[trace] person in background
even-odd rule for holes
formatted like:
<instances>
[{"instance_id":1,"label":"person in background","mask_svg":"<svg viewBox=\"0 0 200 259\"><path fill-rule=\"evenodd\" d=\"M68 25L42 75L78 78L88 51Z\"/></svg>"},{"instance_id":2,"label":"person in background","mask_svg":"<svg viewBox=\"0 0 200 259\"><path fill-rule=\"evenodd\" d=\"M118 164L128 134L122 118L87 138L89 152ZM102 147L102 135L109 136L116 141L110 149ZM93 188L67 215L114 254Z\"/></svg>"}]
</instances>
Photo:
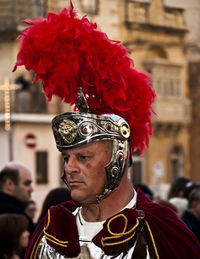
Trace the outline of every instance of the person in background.
<instances>
[{"instance_id":1,"label":"person in background","mask_svg":"<svg viewBox=\"0 0 200 259\"><path fill-rule=\"evenodd\" d=\"M175 212L177 213L178 212L176 206L175 206L167 200L163 199L157 199L156 202L161 205L164 206L166 206L171 209Z\"/></svg>"},{"instance_id":2,"label":"person in background","mask_svg":"<svg viewBox=\"0 0 200 259\"><path fill-rule=\"evenodd\" d=\"M189 195L193 189L198 188L200 187L200 182L196 181L191 181L187 183L185 189L184 194L184 198L188 199Z\"/></svg>"},{"instance_id":3,"label":"person in background","mask_svg":"<svg viewBox=\"0 0 200 259\"><path fill-rule=\"evenodd\" d=\"M178 177L171 185L169 190L168 193L168 199L170 199L174 197L182 197L180 198L184 197L185 190L186 186L190 181L188 178L182 177Z\"/></svg>"},{"instance_id":4,"label":"person in background","mask_svg":"<svg viewBox=\"0 0 200 259\"><path fill-rule=\"evenodd\" d=\"M19 259L22 254L23 249L27 247L29 241L29 237L30 233L29 234L28 227L29 223L26 217L22 215L16 214L1 214L0 217L0 259Z\"/></svg>"},{"instance_id":5,"label":"person in background","mask_svg":"<svg viewBox=\"0 0 200 259\"><path fill-rule=\"evenodd\" d=\"M57 187L59 188L52 189L46 196L43 202L43 203L42 207L41 212L38 219L37 224L39 224L46 214L48 210L51 206L54 206L59 204L63 202L65 202L71 200L71 197L69 189L65 187Z\"/></svg>"},{"instance_id":6,"label":"person in background","mask_svg":"<svg viewBox=\"0 0 200 259\"><path fill-rule=\"evenodd\" d=\"M195 188L189 193L188 200L189 201L188 208L183 214L181 218L192 232L196 235L199 241L200 241L200 186Z\"/></svg>"},{"instance_id":7,"label":"person in background","mask_svg":"<svg viewBox=\"0 0 200 259\"><path fill-rule=\"evenodd\" d=\"M30 80L26 79L26 77L24 73L22 73L16 78L15 82L18 86L17 97L17 104L18 112L25 113L30 112L31 104L30 106L31 102L30 84Z\"/></svg>"},{"instance_id":8,"label":"person in background","mask_svg":"<svg viewBox=\"0 0 200 259\"><path fill-rule=\"evenodd\" d=\"M152 191L147 185L143 184L134 184L134 188L140 188L141 191L144 192L147 197L152 200L154 199L154 196Z\"/></svg>"},{"instance_id":9,"label":"person in background","mask_svg":"<svg viewBox=\"0 0 200 259\"><path fill-rule=\"evenodd\" d=\"M62 154L64 165L63 180L70 190L72 200L51 207L44 218L40 223L33 235L26 251L25 259L40 258L84 258L107 259L138 258L142 259L157 258L165 259L172 258L198 258L200 251L200 245L195 236L176 215L173 211L152 201L143 193L134 189L128 171L132 153L138 149L142 155L148 144L149 136L152 132L151 120L152 116L152 106L155 96L154 90L150 85L150 80L147 75L136 70L130 57L128 50L117 41L112 41L90 21L85 16L81 18L75 12L71 3L69 8L57 13L53 12L48 14L47 18L40 18L28 21L29 26L20 35L21 43L15 68L20 65L24 65L29 70L34 70L36 74L36 79L42 79L44 89L49 101L54 93L66 102L76 106L73 112L68 112L55 116L52 121L52 127L57 147Z\"/></svg>"},{"instance_id":10,"label":"person in background","mask_svg":"<svg viewBox=\"0 0 200 259\"><path fill-rule=\"evenodd\" d=\"M187 207L188 205L188 201L186 197L185 196L185 190L188 183L190 183L190 180L184 177L178 177L171 185L168 194L168 201L176 207L177 213L180 218Z\"/></svg>"},{"instance_id":11,"label":"person in background","mask_svg":"<svg viewBox=\"0 0 200 259\"><path fill-rule=\"evenodd\" d=\"M33 200L31 200L27 202L25 207L24 211L26 214L26 216L27 214L32 221L34 225L35 223L35 216L37 211L36 202Z\"/></svg>"},{"instance_id":12,"label":"person in background","mask_svg":"<svg viewBox=\"0 0 200 259\"><path fill-rule=\"evenodd\" d=\"M33 191L32 183L32 179L30 171L25 165L21 163L16 161L12 161L7 163L4 168L0 172L0 214L7 213L21 214L27 217L29 221L29 230L32 234L35 228L33 224L31 219L27 216L24 211L25 205L31 198L31 194Z\"/></svg>"}]
</instances>

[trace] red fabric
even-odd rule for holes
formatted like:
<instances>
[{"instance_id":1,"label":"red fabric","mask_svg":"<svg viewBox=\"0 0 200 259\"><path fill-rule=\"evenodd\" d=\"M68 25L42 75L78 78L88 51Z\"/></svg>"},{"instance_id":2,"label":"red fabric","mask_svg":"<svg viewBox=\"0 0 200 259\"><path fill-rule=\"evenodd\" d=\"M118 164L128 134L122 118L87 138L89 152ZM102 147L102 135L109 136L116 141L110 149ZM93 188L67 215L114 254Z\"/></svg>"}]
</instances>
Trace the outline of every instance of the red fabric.
<instances>
[{"instance_id":1,"label":"red fabric","mask_svg":"<svg viewBox=\"0 0 200 259\"><path fill-rule=\"evenodd\" d=\"M37 252L37 248L43 235L43 224L44 224L43 220L42 220L32 235L25 254L24 259L28 259L37 258L36 256Z\"/></svg>"},{"instance_id":2,"label":"red fabric","mask_svg":"<svg viewBox=\"0 0 200 259\"><path fill-rule=\"evenodd\" d=\"M146 197L143 193L138 190L138 195L136 207L137 210L143 210L145 214L145 219L148 223L150 227L160 259L167 259L171 258L182 259L195 259L199 258L200 252L200 244L195 236L177 216L172 210L153 202ZM58 247L54 243L50 243L51 246L70 257L74 257L78 255L79 251L79 246L77 228L75 221L75 217L70 213L78 206L72 202L67 202L51 208L50 212L51 216L50 226L48 229L48 233L61 240L69 241L69 246L66 250L62 250L62 247ZM112 232L117 233L121 233L124 228L124 219L115 217L116 215L109 219L104 223L103 228L93 239L94 243L103 249L106 254L114 254L120 247L115 245L111 247L103 247L101 242L102 238L110 236L107 229L108 221L112 218L116 218L110 225ZM43 228L44 222L42 222L33 235L30 243L27 249L25 259L29 259L34 258L30 256L37 244L37 238L40 234ZM117 214L118 215L123 213L128 219L127 232L135 225L138 214L135 209L125 209L125 210ZM152 241L147 225L145 225L149 248L154 259L156 256ZM127 251L132 245L134 240L132 240L122 244L122 251ZM119 238L115 241L123 240ZM128 235L123 237L128 238Z\"/></svg>"},{"instance_id":3,"label":"red fabric","mask_svg":"<svg viewBox=\"0 0 200 259\"><path fill-rule=\"evenodd\" d=\"M149 141L149 136L152 132L151 119L152 109L152 105L155 95L154 91L149 84L151 80L149 76L136 70L129 56L129 52L119 42L110 40L107 35L98 29L96 24L88 20L85 16L80 19L77 17L72 5L69 9L65 9L57 13L49 13L46 19L40 18L33 20L25 20L29 27L22 32L19 37L21 44L14 70L19 66L24 65L28 71L33 70L36 75L35 81L41 79L47 99L51 101L52 95L57 95L64 101L70 104L74 104L80 87L82 87L83 91L88 97L87 101L91 112L96 114L113 113L122 117L129 123L131 130L131 145L133 150L140 148L142 154Z\"/></svg>"},{"instance_id":4,"label":"red fabric","mask_svg":"<svg viewBox=\"0 0 200 259\"><path fill-rule=\"evenodd\" d=\"M44 227L48 226L46 230L46 233L51 236L62 242L62 241L66 241L68 242L67 247L63 247L62 245L59 245L54 242L53 243L54 239L48 240L50 239L47 239L47 243L51 246L53 247L62 254L67 254L69 257L78 256L79 252L80 252L79 241L78 231L76 225L76 220L72 213L71 214L69 210L67 210L62 206L57 205L59 206L54 206L50 208L49 227L48 224L48 215L45 217L44 222Z\"/></svg>"},{"instance_id":5,"label":"red fabric","mask_svg":"<svg viewBox=\"0 0 200 259\"><path fill-rule=\"evenodd\" d=\"M76 257L80 252L78 232L76 225L76 221L75 218L71 212L77 207L77 203L71 201L67 203L67 209L65 205L66 203L60 204L56 206L52 206L49 211L50 216L49 227L45 230L47 234L52 236L58 240L63 241L68 241L67 248L50 241L47 238L47 243L62 254L66 254L70 257ZM44 234L44 227L46 227L48 223L48 214L47 214L34 233L26 250L25 259L29 259L36 258L37 250L37 246L39 242Z\"/></svg>"},{"instance_id":6,"label":"red fabric","mask_svg":"<svg viewBox=\"0 0 200 259\"><path fill-rule=\"evenodd\" d=\"M134 209L126 209L121 212L120 212L113 217L110 218L104 223L103 228L93 239L93 242L98 246L108 255L113 255L117 252L115 251L120 251L119 254L122 252L127 252L133 245L135 241L136 235L137 220L138 214L136 210ZM128 219L127 224L126 226L126 219ZM124 241L127 240L126 242ZM114 245L109 245L112 244Z\"/></svg>"},{"instance_id":7,"label":"red fabric","mask_svg":"<svg viewBox=\"0 0 200 259\"><path fill-rule=\"evenodd\" d=\"M145 214L145 218L149 224L152 232L159 255L161 259L167 259L171 258L182 259L189 259L193 258L195 259L200 258L200 245L196 237L186 226L173 210L169 208L158 204L150 200L138 189L138 197L136 207L139 210L143 210ZM148 239L148 243L152 244L151 239L146 225L146 231ZM151 251L154 251L152 245L149 246Z\"/></svg>"}]
</instances>

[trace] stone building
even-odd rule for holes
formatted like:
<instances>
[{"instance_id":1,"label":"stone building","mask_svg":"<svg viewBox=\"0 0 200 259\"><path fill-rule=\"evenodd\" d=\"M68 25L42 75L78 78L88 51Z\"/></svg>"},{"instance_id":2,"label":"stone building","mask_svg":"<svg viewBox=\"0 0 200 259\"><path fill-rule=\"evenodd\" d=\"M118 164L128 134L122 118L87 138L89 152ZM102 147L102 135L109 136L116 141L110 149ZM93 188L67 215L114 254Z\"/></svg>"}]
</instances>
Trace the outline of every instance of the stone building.
<instances>
[{"instance_id":1,"label":"stone building","mask_svg":"<svg viewBox=\"0 0 200 259\"><path fill-rule=\"evenodd\" d=\"M130 172L135 183L144 183L153 187L160 195L164 195L170 182L178 176L191 177L188 128L190 120L190 105L187 81L187 58L185 50L185 38L187 31L185 20L185 13L183 9L165 6L162 0L141 1L127 0L77 0L73 2L75 9L79 10L80 15L87 14L104 31L114 40L120 40L130 51L137 69L150 73L153 78L152 87L156 89L157 97L154 107L156 115L153 119L154 133L150 140L150 147L144 156L140 157L136 152L134 156L134 164ZM46 104L40 85L31 85L33 74L25 72L23 68L16 73L11 72L15 62L18 45L15 39L24 26L20 21L28 17L33 17L46 14L49 10L62 8L68 5L69 1L59 0L44 1L40 0L6 0L0 2L0 53L1 57L0 76L0 84L4 85L4 79L8 77L11 83L15 83L17 78L22 75L29 83L30 105L28 110L19 111L19 97L21 93L19 83L18 90L11 90L12 103L11 131L5 131L4 103L5 97L1 90L0 115L0 138L1 144L0 167L2 167L9 158L11 151L14 159L26 163L33 172L35 187L33 197L38 203L39 208L47 191L61 184L60 179L60 174L62 166L60 154L56 150L51 129L51 118L57 113L69 110L67 104L61 104L55 97L50 104Z\"/></svg>"},{"instance_id":2,"label":"stone building","mask_svg":"<svg viewBox=\"0 0 200 259\"><path fill-rule=\"evenodd\" d=\"M200 69L200 0L193 0L189 1L185 0L167 0L167 5L173 6L180 7L185 9L187 26L188 30L186 41L186 47L188 62L189 63L188 68L188 79L189 93L189 97L191 101L191 106L192 114L191 112L190 136L190 160L191 164L190 175L193 180L200 181L199 171L200 167L200 112L199 114L200 106L200 77L199 73Z\"/></svg>"}]
</instances>

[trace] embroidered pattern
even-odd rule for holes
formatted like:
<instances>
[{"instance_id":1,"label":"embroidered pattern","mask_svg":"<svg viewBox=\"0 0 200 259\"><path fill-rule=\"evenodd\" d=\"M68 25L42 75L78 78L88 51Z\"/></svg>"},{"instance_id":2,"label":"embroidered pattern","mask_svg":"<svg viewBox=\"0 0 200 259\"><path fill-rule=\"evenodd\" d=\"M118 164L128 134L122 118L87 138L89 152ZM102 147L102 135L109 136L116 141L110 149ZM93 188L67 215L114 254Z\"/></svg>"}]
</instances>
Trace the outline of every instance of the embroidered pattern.
<instances>
[{"instance_id":1,"label":"embroidered pattern","mask_svg":"<svg viewBox=\"0 0 200 259\"><path fill-rule=\"evenodd\" d=\"M103 247L108 246L110 246L122 244L130 240L135 235L137 226L139 225L139 221L140 220L136 219L136 223L131 229L127 231L128 219L124 214L118 214L110 219L107 224L107 228L108 232L113 236L106 237L102 237L101 242L101 243ZM117 218L123 218L124 220L124 224L123 231L120 233L116 233L112 232L111 228L110 227L111 222ZM125 237L125 239L110 243L109 241L112 240L119 239L123 237ZM127 235L127 239L126 237Z\"/></svg>"},{"instance_id":2,"label":"embroidered pattern","mask_svg":"<svg viewBox=\"0 0 200 259\"><path fill-rule=\"evenodd\" d=\"M37 254L38 249L40 244L40 241L42 237L43 232L42 230L38 237L33 247L30 257L30 259L35 259Z\"/></svg>"},{"instance_id":3,"label":"embroidered pattern","mask_svg":"<svg viewBox=\"0 0 200 259\"><path fill-rule=\"evenodd\" d=\"M46 226L44 226L44 230L43 230L47 240L48 240L56 244L57 245L64 247L67 247L69 242L67 241L62 241L47 233L46 230L48 229L50 222L50 212L48 209L48 221Z\"/></svg>"},{"instance_id":4,"label":"embroidered pattern","mask_svg":"<svg viewBox=\"0 0 200 259\"><path fill-rule=\"evenodd\" d=\"M145 222L147 226L149 232L152 242L155 252L157 258L159 259L159 255L157 249L154 239L151 229L147 221L145 219Z\"/></svg>"}]
</instances>

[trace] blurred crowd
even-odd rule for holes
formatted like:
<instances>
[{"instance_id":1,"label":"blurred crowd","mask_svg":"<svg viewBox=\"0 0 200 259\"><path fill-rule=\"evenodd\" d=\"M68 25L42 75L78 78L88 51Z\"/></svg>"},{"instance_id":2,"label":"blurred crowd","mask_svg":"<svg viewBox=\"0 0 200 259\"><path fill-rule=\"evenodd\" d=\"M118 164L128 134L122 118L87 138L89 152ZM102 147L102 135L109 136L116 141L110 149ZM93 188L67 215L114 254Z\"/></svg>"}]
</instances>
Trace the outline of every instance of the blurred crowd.
<instances>
[{"instance_id":1,"label":"blurred crowd","mask_svg":"<svg viewBox=\"0 0 200 259\"><path fill-rule=\"evenodd\" d=\"M189 181L190 179L183 177L179 177L171 184L169 189L168 194L166 199L162 199L158 197L154 197L153 191L146 185L134 185L135 188L140 188L146 195L146 196L163 206L166 206L173 210L182 220L187 226L197 237L200 242L200 182Z\"/></svg>"},{"instance_id":2,"label":"blurred crowd","mask_svg":"<svg viewBox=\"0 0 200 259\"><path fill-rule=\"evenodd\" d=\"M66 201L71 199L69 189L60 187L54 189L49 192L43 202L43 205L38 220L36 218L37 205L35 201L31 200L31 195L33 191L32 182L32 178L30 170L24 164L14 161L6 164L0 172L0 259L17 259L24 258L25 250L36 227L47 212L50 206Z\"/></svg>"},{"instance_id":3,"label":"blurred crowd","mask_svg":"<svg viewBox=\"0 0 200 259\"><path fill-rule=\"evenodd\" d=\"M0 172L0 259L19 259L23 257L30 238L36 227L44 217L50 207L69 200L71 199L69 190L65 187L60 187L50 190L44 199L42 208L36 221L37 203L30 198L33 191L32 182L32 178L30 170L24 164L14 161L6 164ZM133 185L136 190L139 188L150 199L162 206L166 206L172 209L185 223L188 227L197 237L200 242L200 182L193 182L186 178L180 177L175 180L171 185L166 199L162 199L155 197L153 192L147 185L141 184Z\"/></svg>"}]
</instances>

